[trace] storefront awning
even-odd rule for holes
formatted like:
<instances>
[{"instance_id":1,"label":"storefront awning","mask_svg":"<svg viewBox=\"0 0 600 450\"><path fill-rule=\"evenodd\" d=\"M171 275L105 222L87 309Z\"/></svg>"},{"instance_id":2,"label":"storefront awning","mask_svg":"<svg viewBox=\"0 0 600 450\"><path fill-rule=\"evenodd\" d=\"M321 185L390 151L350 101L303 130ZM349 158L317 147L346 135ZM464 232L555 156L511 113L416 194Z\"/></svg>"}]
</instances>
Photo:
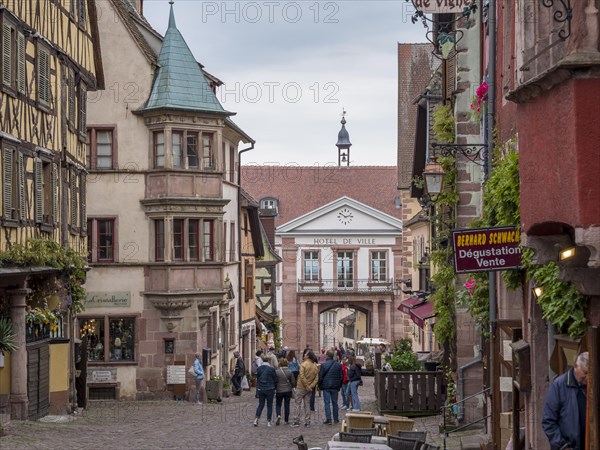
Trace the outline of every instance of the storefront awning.
<instances>
[{"instance_id":1,"label":"storefront awning","mask_svg":"<svg viewBox=\"0 0 600 450\"><path fill-rule=\"evenodd\" d=\"M425 299L418 297L412 297L401 302L397 309L402 312L406 314L410 314L410 311L418 305L424 302L426 300Z\"/></svg>"},{"instance_id":2,"label":"storefront awning","mask_svg":"<svg viewBox=\"0 0 600 450\"><path fill-rule=\"evenodd\" d=\"M435 316L433 310L434 302L427 302L410 310L410 316L414 323L420 328L424 329L424 321L427 319Z\"/></svg>"}]
</instances>

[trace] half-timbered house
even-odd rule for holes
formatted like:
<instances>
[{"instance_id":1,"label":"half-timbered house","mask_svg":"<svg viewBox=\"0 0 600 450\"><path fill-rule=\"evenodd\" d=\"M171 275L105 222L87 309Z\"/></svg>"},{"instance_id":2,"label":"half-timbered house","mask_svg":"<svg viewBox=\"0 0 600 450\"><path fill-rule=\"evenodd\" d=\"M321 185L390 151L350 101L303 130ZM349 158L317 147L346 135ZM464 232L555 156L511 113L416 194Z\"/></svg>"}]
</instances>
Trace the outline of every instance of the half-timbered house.
<instances>
[{"instance_id":1,"label":"half-timbered house","mask_svg":"<svg viewBox=\"0 0 600 450\"><path fill-rule=\"evenodd\" d=\"M103 88L103 75L98 38L95 1L89 0L1 0L0 5L0 153L1 191L0 250L5 251L16 245L26 245L29 239L49 239L83 253L86 249L86 205L85 201L86 157L86 100L88 92ZM67 409L73 373L69 320L61 321L59 329L54 330L54 339L38 330L34 334L31 323L26 328L26 313L31 291L28 287L45 277L50 283L57 269L31 266L19 267L4 264L0 269L0 314L10 317L18 342L18 350L4 357L0 367L0 413L9 413L16 419L38 418L51 412L56 414ZM67 294L52 305L67 312Z\"/></svg>"}]
</instances>

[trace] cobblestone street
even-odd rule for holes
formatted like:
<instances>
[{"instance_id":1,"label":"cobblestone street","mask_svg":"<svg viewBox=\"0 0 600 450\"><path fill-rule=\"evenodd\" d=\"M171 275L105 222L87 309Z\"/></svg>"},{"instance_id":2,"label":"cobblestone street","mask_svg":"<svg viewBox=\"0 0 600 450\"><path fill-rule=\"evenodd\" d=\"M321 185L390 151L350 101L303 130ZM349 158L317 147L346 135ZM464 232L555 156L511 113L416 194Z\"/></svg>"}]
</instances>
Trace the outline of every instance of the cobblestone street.
<instances>
[{"instance_id":1,"label":"cobblestone street","mask_svg":"<svg viewBox=\"0 0 600 450\"><path fill-rule=\"evenodd\" d=\"M291 439L301 434L310 447L325 448L326 444L339 429L337 425L324 425L323 398L316 397L317 410L313 417L311 426L295 428L283 425L266 427L266 408L264 409L258 429L252 425L257 403L253 392L244 392L242 396L225 398L221 403L207 404L201 406L183 402L168 401L108 402L91 402L91 406L80 417L66 416L51 416L41 421L14 421L7 427L5 435L0 438L0 446L3 450L51 448L72 449L121 449L194 448L212 450L228 450L297 449ZM428 441L442 446L443 442L438 432L439 417L416 419L415 430L428 430ZM376 412L372 377L365 377L360 393L364 409ZM447 441L447 449L460 449L457 436ZM346 414L340 410L340 421Z\"/></svg>"}]
</instances>

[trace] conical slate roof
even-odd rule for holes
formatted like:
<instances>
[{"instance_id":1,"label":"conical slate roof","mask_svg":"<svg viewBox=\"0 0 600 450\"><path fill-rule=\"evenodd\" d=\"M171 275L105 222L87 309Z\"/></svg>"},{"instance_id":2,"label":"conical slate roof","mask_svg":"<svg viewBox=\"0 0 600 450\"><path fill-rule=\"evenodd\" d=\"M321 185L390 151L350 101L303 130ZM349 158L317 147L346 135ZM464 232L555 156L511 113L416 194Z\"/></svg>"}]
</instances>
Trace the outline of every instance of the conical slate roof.
<instances>
[{"instance_id":1,"label":"conical slate roof","mask_svg":"<svg viewBox=\"0 0 600 450\"><path fill-rule=\"evenodd\" d=\"M234 113L224 110L210 86L187 44L176 26L173 9L171 4L168 28L158 58L158 66L151 92L146 105L142 110L146 111L154 109L173 109L204 112L209 112L226 115L234 115Z\"/></svg>"}]
</instances>

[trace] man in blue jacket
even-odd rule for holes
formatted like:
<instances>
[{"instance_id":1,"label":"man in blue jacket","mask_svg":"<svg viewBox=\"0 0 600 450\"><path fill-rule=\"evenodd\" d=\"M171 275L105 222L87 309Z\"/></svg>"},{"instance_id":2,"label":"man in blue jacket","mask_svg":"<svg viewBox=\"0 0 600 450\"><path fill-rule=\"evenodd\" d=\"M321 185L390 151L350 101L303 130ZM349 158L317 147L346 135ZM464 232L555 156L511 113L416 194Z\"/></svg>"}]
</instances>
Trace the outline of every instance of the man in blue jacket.
<instances>
[{"instance_id":1,"label":"man in blue jacket","mask_svg":"<svg viewBox=\"0 0 600 450\"><path fill-rule=\"evenodd\" d=\"M586 389L589 365L589 352L584 352L578 356L574 367L554 380L549 387L543 413L542 426L553 450L584 450L586 425Z\"/></svg>"},{"instance_id":2,"label":"man in blue jacket","mask_svg":"<svg viewBox=\"0 0 600 450\"><path fill-rule=\"evenodd\" d=\"M326 420L322 423L327 424L332 424L332 414L330 407L333 409L333 422L339 423L338 397L338 393L342 385L343 375L341 364L334 360L334 352L330 350L326 352L326 358L319 368L319 378L318 382L319 388L323 393Z\"/></svg>"}]
</instances>

